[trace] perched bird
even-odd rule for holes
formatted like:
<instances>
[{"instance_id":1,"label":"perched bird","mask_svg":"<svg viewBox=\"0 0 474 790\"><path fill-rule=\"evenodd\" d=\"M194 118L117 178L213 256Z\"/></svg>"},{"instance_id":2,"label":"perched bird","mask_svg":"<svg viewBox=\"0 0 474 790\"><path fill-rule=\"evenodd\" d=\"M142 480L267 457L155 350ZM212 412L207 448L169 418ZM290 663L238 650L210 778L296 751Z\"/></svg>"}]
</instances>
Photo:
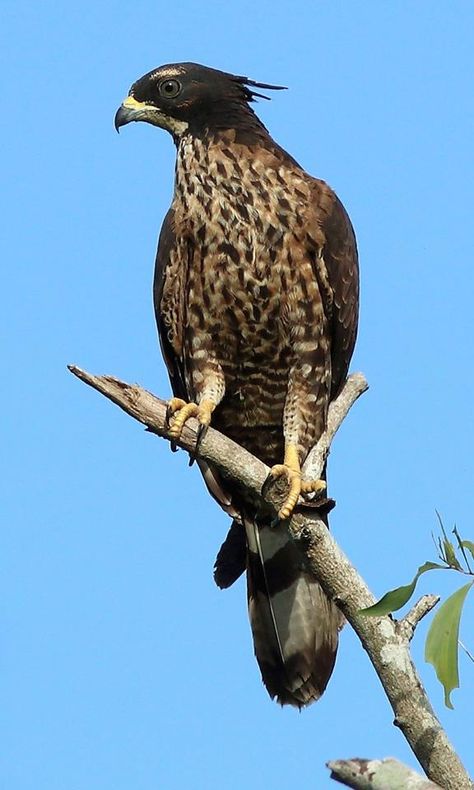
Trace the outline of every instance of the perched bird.
<instances>
[{"instance_id":1,"label":"perched bird","mask_svg":"<svg viewBox=\"0 0 474 790\"><path fill-rule=\"evenodd\" d=\"M322 695L334 665L342 616L306 568L304 555L290 537L286 521L303 493L325 489L324 480L302 481L301 465L325 428L329 404L344 384L356 337L358 314L358 263L355 236L345 208L327 184L308 175L300 165L274 141L250 105L257 97L268 98L255 90L281 90L279 86L267 85L190 62L158 67L135 82L115 116L116 129L132 121L143 121L171 132L177 150L174 196L159 237L154 284L154 302L159 335L174 395L169 404L172 436L178 438L187 419L196 416L204 430L209 423L272 467L271 475L288 477L289 493L281 508L277 526L266 520L235 486L207 464L198 462L209 490L234 520L216 561L215 578L219 587L228 587L247 569L248 605L256 655L268 693L282 704L304 706Z\"/></svg>"}]
</instances>

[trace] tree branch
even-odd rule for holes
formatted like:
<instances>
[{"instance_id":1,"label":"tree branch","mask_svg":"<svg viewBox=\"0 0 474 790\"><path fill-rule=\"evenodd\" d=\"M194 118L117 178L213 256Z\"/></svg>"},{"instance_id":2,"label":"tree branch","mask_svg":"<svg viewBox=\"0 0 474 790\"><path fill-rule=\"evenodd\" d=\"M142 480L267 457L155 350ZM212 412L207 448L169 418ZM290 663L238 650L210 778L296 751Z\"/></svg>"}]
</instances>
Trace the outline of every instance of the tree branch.
<instances>
[{"instance_id":1,"label":"tree branch","mask_svg":"<svg viewBox=\"0 0 474 790\"><path fill-rule=\"evenodd\" d=\"M353 373L347 379L344 388L336 399L330 405L328 415L327 428L315 446L310 452L303 467L303 471L307 479L320 479L326 459L329 454L332 441L337 431L355 402L368 388L368 384L362 373Z\"/></svg>"},{"instance_id":2,"label":"tree branch","mask_svg":"<svg viewBox=\"0 0 474 790\"><path fill-rule=\"evenodd\" d=\"M409 641L419 615L413 618L413 627L397 629L397 624L390 616L375 618L362 615L360 610L373 604L375 600L364 581L339 548L316 509L304 508L292 517L289 527L295 540L300 541L312 571L329 597L334 599L358 635L376 670L395 714L395 723L401 730L429 778L448 790L471 790L472 783L435 715L410 656ZM215 465L254 497L262 499L262 488L269 471L268 467L231 440L210 428L196 448L198 422L190 419L185 425L181 438L177 444L192 454ZM96 389L159 436L170 439L166 419L166 403L136 385L129 385L111 376L94 376L74 366L69 366L70 371L83 381ZM368 385L360 373L350 376L340 395L330 406L328 417L328 429L312 453L311 472L324 464L332 438L351 406ZM278 504L271 489L265 495L276 511Z\"/></svg>"},{"instance_id":3,"label":"tree branch","mask_svg":"<svg viewBox=\"0 0 474 790\"><path fill-rule=\"evenodd\" d=\"M387 788L409 790L441 790L440 785L434 783L421 776L400 762L392 758L387 758L383 760L369 760L354 758L355 759L330 761L326 765L331 771L331 778L355 790L387 790Z\"/></svg>"},{"instance_id":4,"label":"tree branch","mask_svg":"<svg viewBox=\"0 0 474 790\"><path fill-rule=\"evenodd\" d=\"M185 423L180 440L174 443L190 453L217 466L231 478L240 482L243 487L256 496L261 497L261 489L269 472L269 468L239 445L221 434L211 427L199 441L199 453L196 453L196 443L199 424L193 417ZM96 376L70 364L69 369L73 374L98 391L144 425L150 431L172 442L166 418L167 403L137 385L130 385L112 376Z\"/></svg>"},{"instance_id":5,"label":"tree branch","mask_svg":"<svg viewBox=\"0 0 474 790\"><path fill-rule=\"evenodd\" d=\"M425 616L436 606L440 599L440 597L436 595L423 595L420 599L404 617L397 624L397 632L410 642L412 639L416 628L420 621Z\"/></svg>"}]
</instances>

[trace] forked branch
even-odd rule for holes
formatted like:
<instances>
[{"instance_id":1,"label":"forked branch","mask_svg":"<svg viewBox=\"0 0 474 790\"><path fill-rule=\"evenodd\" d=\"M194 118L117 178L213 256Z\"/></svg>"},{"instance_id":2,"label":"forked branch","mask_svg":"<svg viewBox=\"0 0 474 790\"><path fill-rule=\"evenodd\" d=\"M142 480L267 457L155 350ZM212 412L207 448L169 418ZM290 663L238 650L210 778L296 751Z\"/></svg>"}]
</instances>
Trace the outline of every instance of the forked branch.
<instances>
[{"instance_id":1,"label":"forked branch","mask_svg":"<svg viewBox=\"0 0 474 790\"><path fill-rule=\"evenodd\" d=\"M400 728L427 775L432 781L449 790L472 790L471 781L435 715L410 656L409 643L417 622L428 609L424 603L401 627L390 617L371 618L361 614L360 610L373 604L374 599L363 579L345 556L326 527L316 509L304 508L293 516L289 525L294 538L300 542L313 572L328 596L334 599L359 637L374 666L395 714L395 724ZM190 453L210 462L256 497L262 497L261 491L269 471L268 467L230 439L210 428L196 448L198 422L190 419L185 426L178 444ZM130 385L110 376L94 376L74 366L69 366L72 373L107 397L153 432L165 438L170 439L166 422L166 403L136 385ZM330 407L327 430L311 453L304 471L312 477L318 477L328 453L333 437L353 403L368 387L362 374L354 374L348 377L345 387Z\"/></svg>"}]
</instances>

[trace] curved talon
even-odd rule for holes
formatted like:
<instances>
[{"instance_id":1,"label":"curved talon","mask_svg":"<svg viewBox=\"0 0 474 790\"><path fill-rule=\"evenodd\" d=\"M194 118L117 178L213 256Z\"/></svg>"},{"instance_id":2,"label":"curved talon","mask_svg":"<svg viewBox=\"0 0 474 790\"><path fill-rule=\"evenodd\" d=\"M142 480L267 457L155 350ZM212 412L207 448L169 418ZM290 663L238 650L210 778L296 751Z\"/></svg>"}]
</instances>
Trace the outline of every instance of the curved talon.
<instances>
[{"instance_id":1,"label":"curved talon","mask_svg":"<svg viewBox=\"0 0 474 790\"><path fill-rule=\"evenodd\" d=\"M186 404L186 401L180 398L173 397L168 401L166 411L166 422L169 427L171 419L175 412L187 405Z\"/></svg>"},{"instance_id":2,"label":"curved talon","mask_svg":"<svg viewBox=\"0 0 474 790\"><path fill-rule=\"evenodd\" d=\"M197 437L196 447L199 447L200 444L205 437L207 433L209 427L210 421L210 417L209 419L209 423L207 424L201 424L198 430Z\"/></svg>"},{"instance_id":3,"label":"curved talon","mask_svg":"<svg viewBox=\"0 0 474 790\"><path fill-rule=\"evenodd\" d=\"M320 493L326 490L326 481L322 479L313 479L315 480L302 481L301 486L301 494L314 493Z\"/></svg>"},{"instance_id":4,"label":"curved talon","mask_svg":"<svg viewBox=\"0 0 474 790\"><path fill-rule=\"evenodd\" d=\"M173 418L169 433L173 439L179 439L181 435L185 422L192 417L197 417L198 413L198 406L196 403L190 402L177 407L173 412Z\"/></svg>"},{"instance_id":5,"label":"curved talon","mask_svg":"<svg viewBox=\"0 0 474 790\"><path fill-rule=\"evenodd\" d=\"M278 519L283 520L289 518L298 500L301 490L301 473L285 464L277 464L272 467L269 474L274 478L286 476L289 484L289 491L286 499L278 513Z\"/></svg>"},{"instance_id":6,"label":"curved talon","mask_svg":"<svg viewBox=\"0 0 474 790\"><path fill-rule=\"evenodd\" d=\"M211 415L215 407L214 402L206 399L202 400L199 405L193 402L187 403L179 398L173 398L168 402L167 415L173 416L173 418L169 432L172 440L177 440L180 438L184 425L189 418L194 417L198 419L200 426L198 437L198 443L202 436L201 430L206 430L210 423L211 419Z\"/></svg>"},{"instance_id":7,"label":"curved talon","mask_svg":"<svg viewBox=\"0 0 474 790\"><path fill-rule=\"evenodd\" d=\"M286 499L278 512L278 517L281 521L290 517L298 501L300 495L313 492L322 492L326 487L326 482L323 480L318 480L302 481L301 472L297 449L294 445L289 444L285 449L285 456L284 463L275 465L270 469L270 474L273 478L277 478L281 476L286 476L289 484L289 491Z\"/></svg>"}]
</instances>

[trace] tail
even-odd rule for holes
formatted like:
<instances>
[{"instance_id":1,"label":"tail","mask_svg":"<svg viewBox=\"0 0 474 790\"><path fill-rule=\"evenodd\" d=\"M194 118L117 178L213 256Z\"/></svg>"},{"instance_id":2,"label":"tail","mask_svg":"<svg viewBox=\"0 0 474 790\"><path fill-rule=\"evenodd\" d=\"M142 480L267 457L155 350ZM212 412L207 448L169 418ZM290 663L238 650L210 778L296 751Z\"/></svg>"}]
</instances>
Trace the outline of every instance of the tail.
<instances>
[{"instance_id":1,"label":"tail","mask_svg":"<svg viewBox=\"0 0 474 790\"><path fill-rule=\"evenodd\" d=\"M289 704L300 708L318 699L325 689L333 670L338 646L338 634L343 622L342 615L307 568L305 557L296 543L292 540L286 525L282 522L276 526L258 523L252 518L243 515L243 525L235 520L216 560L215 575L216 583L221 587L230 586L246 567L247 571L248 605L255 652L264 683L270 695L282 705Z\"/></svg>"}]
</instances>

